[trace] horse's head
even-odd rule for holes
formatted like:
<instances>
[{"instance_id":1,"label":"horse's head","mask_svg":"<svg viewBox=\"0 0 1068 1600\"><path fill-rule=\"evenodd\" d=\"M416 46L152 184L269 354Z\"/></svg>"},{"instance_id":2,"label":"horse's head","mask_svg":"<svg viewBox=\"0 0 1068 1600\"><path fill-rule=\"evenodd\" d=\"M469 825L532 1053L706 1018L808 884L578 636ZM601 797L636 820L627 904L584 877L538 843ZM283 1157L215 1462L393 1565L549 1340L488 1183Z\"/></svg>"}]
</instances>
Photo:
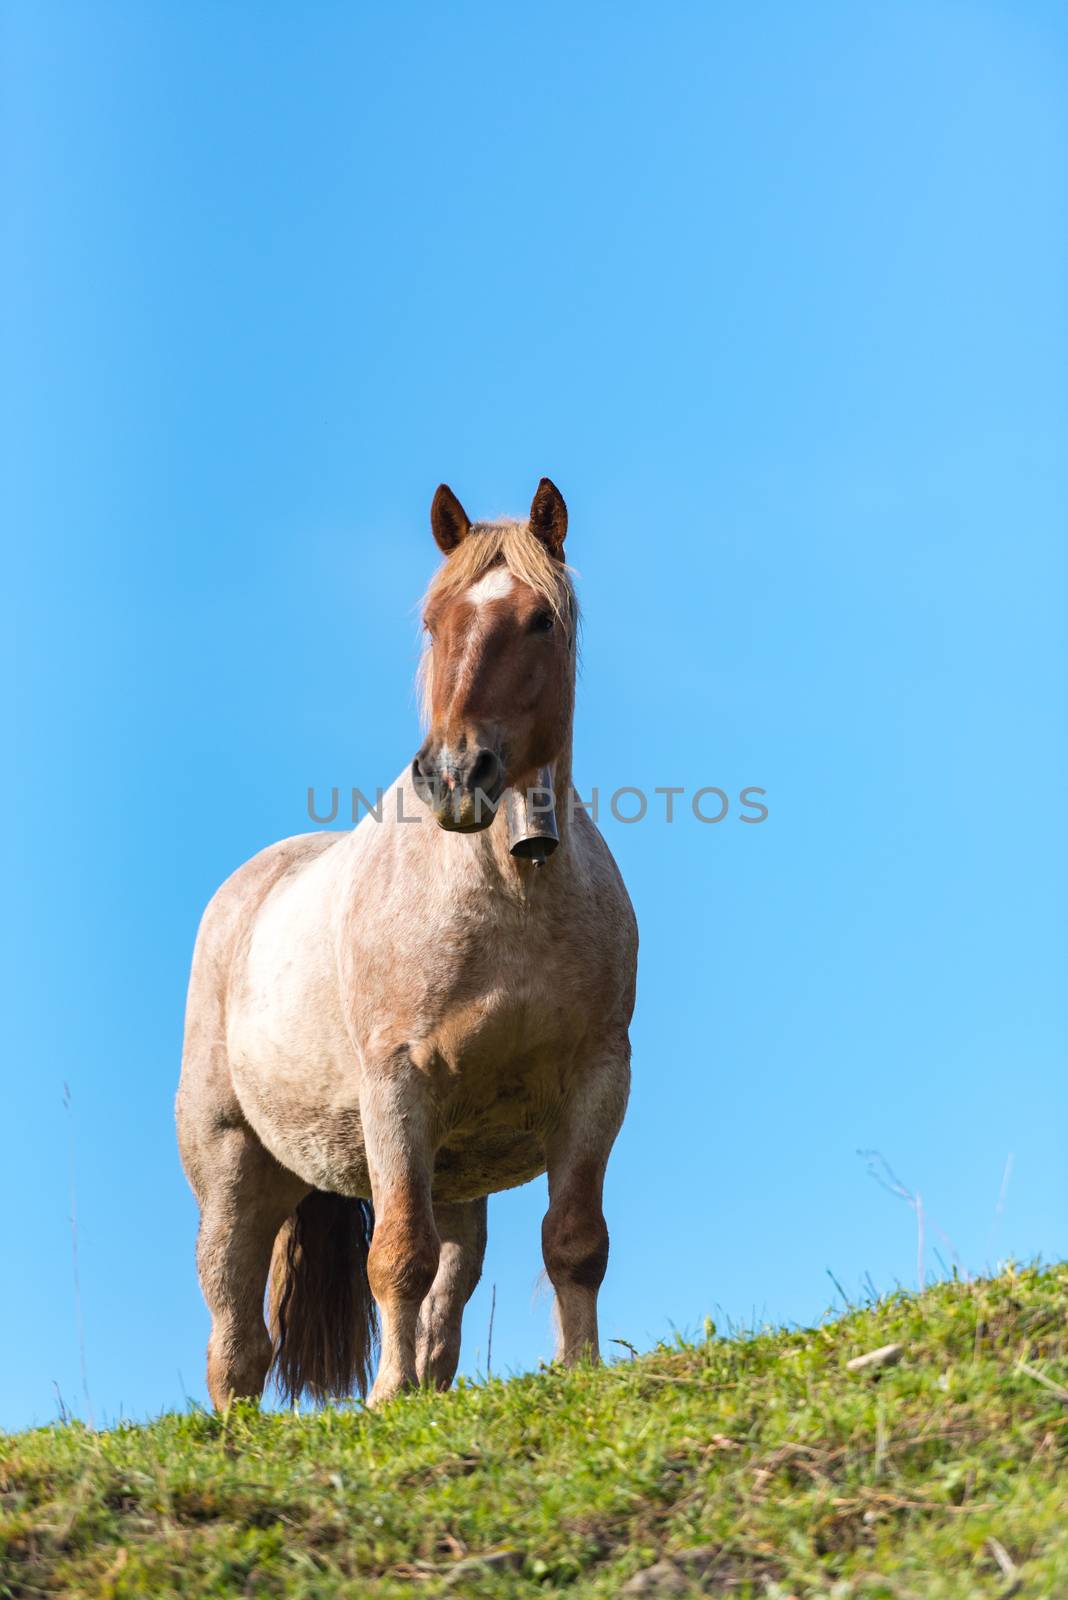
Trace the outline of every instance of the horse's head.
<instances>
[{"instance_id":1,"label":"horse's head","mask_svg":"<svg viewBox=\"0 0 1068 1600\"><path fill-rule=\"evenodd\" d=\"M436 492L431 511L432 532L446 559L430 586L423 611L429 642L423 668L428 735L413 761L414 788L444 829L475 832L490 825L503 790L533 783L538 770L555 762L569 744L574 691L576 604L562 556L568 515L563 498L549 479L542 479L533 501L529 522L470 523L456 496L443 484Z\"/></svg>"}]
</instances>

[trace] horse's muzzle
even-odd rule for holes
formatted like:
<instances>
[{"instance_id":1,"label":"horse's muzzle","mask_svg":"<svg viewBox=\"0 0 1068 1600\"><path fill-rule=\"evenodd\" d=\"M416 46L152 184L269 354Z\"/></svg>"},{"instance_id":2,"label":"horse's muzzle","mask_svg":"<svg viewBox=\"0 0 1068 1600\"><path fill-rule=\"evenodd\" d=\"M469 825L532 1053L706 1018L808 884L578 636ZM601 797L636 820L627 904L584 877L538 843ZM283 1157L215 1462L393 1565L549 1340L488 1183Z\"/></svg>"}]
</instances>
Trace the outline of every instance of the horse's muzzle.
<instances>
[{"instance_id":1,"label":"horse's muzzle","mask_svg":"<svg viewBox=\"0 0 1068 1600\"><path fill-rule=\"evenodd\" d=\"M428 740L417 753L412 764L413 783L419 799L428 806L439 826L449 831L477 832L489 827L495 816L504 788L504 768L496 752L485 746L472 746L458 752Z\"/></svg>"}]
</instances>

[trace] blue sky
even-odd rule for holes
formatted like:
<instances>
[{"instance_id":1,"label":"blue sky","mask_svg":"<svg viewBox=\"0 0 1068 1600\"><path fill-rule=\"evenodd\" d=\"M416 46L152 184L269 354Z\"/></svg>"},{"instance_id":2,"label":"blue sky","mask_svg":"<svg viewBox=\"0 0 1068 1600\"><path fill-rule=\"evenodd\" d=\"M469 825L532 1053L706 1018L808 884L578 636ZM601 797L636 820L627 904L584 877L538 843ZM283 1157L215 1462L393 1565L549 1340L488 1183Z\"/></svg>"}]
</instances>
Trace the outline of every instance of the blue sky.
<instances>
[{"instance_id":1,"label":"blue sky","mask_svg":"<svg viewBox=\"0 0 1068 1600\"><path fill-rule=\"evenodd\" d=\"M221 879L263 844L306 828L306 787L388 783L417 745L415 603L434 565L428 502L445 478L475 516L524 511L542 473L566 494L586 620L575 757L580 785L765 787L768 822L606 824L643 930L632 1105L609 1174L612 1262L602 1298L602 1334L641 1345L701 1321L814 1320L844 1291L916 1282L915 1218L868 1176L857 1149L880 1149L972 1271L1005 1257L1068 1252L1064 787L1067 49L1063 9L1039 4L585 6L104 4L14 4L5 10L5 499L19 617L17 737L6 741L11 943L3 1163L7 1304L0 1334L0 1424L47 1421L63 1401L84 1413L69 1228L72 1133L87 1377L97 1421L201 1399L206 1320L193 1269L195 1210L176 1159L172 1118L188 962L199 913ZM527 1368L551 1353L548 1300L536 1299L542 1184L491 1201L487 1273L468 1314L465 1368L481 1366L495 1284L494 1368Z\"/></svg>"}]
</instances>

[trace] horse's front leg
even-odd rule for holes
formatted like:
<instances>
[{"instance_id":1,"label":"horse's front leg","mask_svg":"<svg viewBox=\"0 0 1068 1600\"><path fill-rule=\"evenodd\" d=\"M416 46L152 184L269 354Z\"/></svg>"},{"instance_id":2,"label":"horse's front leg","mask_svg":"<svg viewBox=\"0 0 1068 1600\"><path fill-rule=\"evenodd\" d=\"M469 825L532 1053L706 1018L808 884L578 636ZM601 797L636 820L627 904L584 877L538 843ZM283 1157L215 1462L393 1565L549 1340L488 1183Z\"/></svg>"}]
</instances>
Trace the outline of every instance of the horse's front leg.
<instances>
[{"instance_id":1,"label":"horse's front leg","mask_svg":"<svg viewBox=\"0 0 1068 1600\"><path fill-rule=\"evenodd\" d=\"M361 1088L360 1107L375 1214L374 1232L367 1263L369 1284L381 1314L381 1352L377 1375L367 1403L376 1407L417 1382L416 1339L420 1306L435 1279L441 1252L431 1197L434 1151L432 1142L429 1085L411 1064L394 1059L369 1072Z\"/></svg>"},{"instance_id":2,"label":"horse's front leg","mask_svg":"<svg viewBox=\"0 0 1068 1600\"><path fill-rule=\"evenodd\" d=\"M542 1224L542 1242L545 1267L556 1292L558 1339L557 1359L570 1366L583 1359L599 1360L597 1296L608 1265L609 1237L602 1209L603 1182L609 1154L622 1121L629 1090L629 1048L625 1037L615 1049L608 1051L582 1071L561 1110L559 1121L546 1146L550 1206Z\"/></svg>"}]
</instances>

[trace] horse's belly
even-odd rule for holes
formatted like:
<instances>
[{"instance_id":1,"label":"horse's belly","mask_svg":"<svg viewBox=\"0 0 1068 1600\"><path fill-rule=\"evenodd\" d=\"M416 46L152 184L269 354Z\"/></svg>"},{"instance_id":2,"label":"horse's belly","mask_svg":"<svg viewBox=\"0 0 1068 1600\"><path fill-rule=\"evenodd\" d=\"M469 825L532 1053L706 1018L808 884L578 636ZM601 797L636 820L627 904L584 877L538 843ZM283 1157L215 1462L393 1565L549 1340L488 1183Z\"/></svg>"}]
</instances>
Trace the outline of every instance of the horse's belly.
<instances>
[{"instance_id":1,"label":"horse's belly","mask_svg":"<svg viewBox=\"0 0 1068 1600\"><path fill-rule=\"evenodd\" d=\"M230 1073L244 1116L263 1144L283 1165L313 1187L362 1198L371 1196L359 1106L357 1073L350 1047L344 1055L324 1047L299 1059L279 1048L259 1030L243 1038L240 1029L230 1043Z\"/></svg>"},{"instance_id":2,"label":"horse's belly","mask_svg":"<svg viewBox=\"0 0 1068 1600\"><path fill-rule=\"evenodd\" d=\"M436 1155L433 1188L435 1199L448 1202L468 1200L516 1187L536 1177L545 1171L544 1145L536 1135L501 1131L498 1135L440 1147Z\"/></svg>"}]
</instances>

